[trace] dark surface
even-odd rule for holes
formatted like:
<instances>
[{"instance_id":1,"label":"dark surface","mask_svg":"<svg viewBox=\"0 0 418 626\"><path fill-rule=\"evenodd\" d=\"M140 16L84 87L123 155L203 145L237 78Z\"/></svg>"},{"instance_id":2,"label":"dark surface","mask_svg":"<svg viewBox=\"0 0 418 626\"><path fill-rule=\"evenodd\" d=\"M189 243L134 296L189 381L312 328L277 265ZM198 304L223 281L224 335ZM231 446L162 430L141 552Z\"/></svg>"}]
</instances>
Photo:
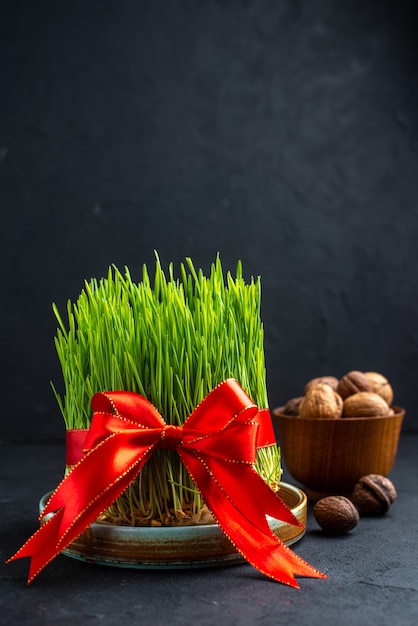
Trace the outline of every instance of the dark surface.
<instances>
[{"instance_id":1,"label":"dark surface","mask_svg":"<svg viewBox=\"0 0 418 626\"><path fill-rule=\"evenodd\" d=\"M418 226L418 71L416 2L376 0L261 0L242 1L151 0L55 1L2 0L0 7L0 205L2 213L0 236L0 331L3 416L0 439L63 437L63 427L49 383L51 378L59 388L61 378L53 342L56 326L50 304L56 301L63 312L67 298L77 297L85 278L104 276L109 264L129 265L135 278L143 262L153 263L153 248L159 251L163 265L190 257L206 271L219 250L226 269L234 271L238 258L243 260L245 276L262 275L268 381L271 408L298 394L307 380L326 373L341 376L351 369L376 369L389 377L395 389L395 403L406 408L405 429L418 430L415 381L418 364L417 230Z\"/></svg>"},{"instance_id":2,"label":"dark surface","mask_svg":"<svg viewBox=\"0 0 418 626\"><path fill-rule=\"evenodd\" d=\"M186 624L238 626L245 625L308 624L312 626L361 626L365 624L415 626L418 622L418 499L416 485L418 470L417 453L418 439L417 435L401 436L399 454L391 477L397 488L398 497L387 515L380 518L363 518L349 535L333 538L323 536L309 510L307 533L292 549L329 576L327 580L299 579L301 589L295 590L268 580L247 564L213 569L166 571L135 571L89 565L61 556L51 563L30 587L26 588L27 559L6 565L2 563L26 540L36 527L37 503L40 496L55 486L63 472L64 447L54 445L0 446L0 478L2 514L0 518L1 558L0 623L9 626L21 624L45 625L96 624L115 625L133 623L173 626ZM293 481L285 474L287 482Z\"/></svg>"}]
</instances>

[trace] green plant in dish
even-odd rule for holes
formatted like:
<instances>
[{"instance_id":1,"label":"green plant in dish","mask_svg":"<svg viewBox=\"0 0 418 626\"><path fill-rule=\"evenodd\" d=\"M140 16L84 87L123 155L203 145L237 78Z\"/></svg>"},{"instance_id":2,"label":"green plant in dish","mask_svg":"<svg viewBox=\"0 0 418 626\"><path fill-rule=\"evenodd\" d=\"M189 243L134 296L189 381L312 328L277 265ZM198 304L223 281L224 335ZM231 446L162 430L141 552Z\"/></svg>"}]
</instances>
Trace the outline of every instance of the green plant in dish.
<instances>
[{"instance_id":1,"label":"green plant in dish","mask_svg":"<svg viewBox=\"0 0 418 626\"><path fill-rule=\"evenodd\" d=\"M157 254L153 281L145 264L140 282L135 282L127 268L122 272L114 266L110 267L105 278L88 280L76 301L67 303L67 323L53 304L53 309L59 324L55 341L63 376L64 388L61 394L53 387L67 429L89 428L91 418L90 398L98 391L126 390L139 393L153 403L168 424L182 425L192 411L214 387L227 378L234 377L260 408L268 407L266 386L263 327L260 314L261 288L260 278L245 282L240 261L234 278L230 272L224 274L219 256L212 265L208 276L196 269L189 258L181 264L179 277L175 277L173 264L169 265L166 276ZM164 525L194 523L202 518L204 502L176 452L158 449L129 488L102 516L102 521L118 524L147 525ZM281 474L280 453L277 445L259 449L255 468L274 490L278 488Z\"/></svg>"}]
</instances>

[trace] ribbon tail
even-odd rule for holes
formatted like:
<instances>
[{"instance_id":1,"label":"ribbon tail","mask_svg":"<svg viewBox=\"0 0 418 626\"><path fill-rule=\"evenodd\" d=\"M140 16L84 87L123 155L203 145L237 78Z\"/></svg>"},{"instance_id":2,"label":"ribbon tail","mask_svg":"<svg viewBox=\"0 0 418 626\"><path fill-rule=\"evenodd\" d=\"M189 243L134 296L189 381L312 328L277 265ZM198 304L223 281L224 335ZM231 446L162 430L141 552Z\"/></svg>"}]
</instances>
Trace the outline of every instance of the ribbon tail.
<instances>
[{"instance_id":1,"label":"ribbon tail","mask_svg":"<svg viewBox=\"0 0 418 626\"><path fill-rule=\"evenodd\" d=\"M29 557L31 558L27 583L29 585L33 580L53 559L57 554L57 546L59 542L59 533L62 521L63 513L63 509L60 509L38 529L20 549L11 557L5 562L8 563L20 558Z\"/></svg>"},{"instance_id":2,"label":"ribbon tail","mask_svg":"<svg viewBox=\"0 0 418 626\"><path fill-rule=\"evenodd\" d=\"M258 499L253 496L261 490L251 492L252 497L247 500L259 505L256 513L250 510L241 511L224 491L216 479L212 467L208 467L203 461L193 455L182 455L183 461L194 481L200 490L205 502L225 534L241 555L252 565L261 572L272 579L295 588L300 588L294 576L300 576L318 578L326 578L326 576L306 562L284 544L271 530L268 525L262 496ZM257 475L260 482L270 491L276 502L274 516L281 519L278 514L281 510L285 521L300 524L286 506L270 489L264 482L262 478Z\"/></svg>"},{"instance_id":3,"label":"ribbon tail","mask_svg":"<svg viewBox=\"0 0 418 626\"><path fill-rule=\"evenodd\" d=\"M151 454L152 446L142 450L133 446L129 448L126 444L121 454L119 437L110 437L87 454L61 482L48 501L41 517L52 514L18 551L8 561L32 556L28 581L29 585L41 570L85 530L93 522L97 519L98 515L115 501L134 479ZM103 463L106 458L114 459L106 473Z\"/></svg>"},{"instance_id":4,"label":"ribbon tail","mask_svg":"<svg viewBox=\"0 0 418 626\"><path fill-rule=\"evenodd\" d=\"M223 494L217 487L215 497L210 496L206 503L226 535L244 558L258 570L269 577L277 581L299 589L295 576L319 578L326 578L326 576L306 562L290 549L271 531L267 533L262 531L237 510L231 502Z\"/></svg>"}]
</instances>

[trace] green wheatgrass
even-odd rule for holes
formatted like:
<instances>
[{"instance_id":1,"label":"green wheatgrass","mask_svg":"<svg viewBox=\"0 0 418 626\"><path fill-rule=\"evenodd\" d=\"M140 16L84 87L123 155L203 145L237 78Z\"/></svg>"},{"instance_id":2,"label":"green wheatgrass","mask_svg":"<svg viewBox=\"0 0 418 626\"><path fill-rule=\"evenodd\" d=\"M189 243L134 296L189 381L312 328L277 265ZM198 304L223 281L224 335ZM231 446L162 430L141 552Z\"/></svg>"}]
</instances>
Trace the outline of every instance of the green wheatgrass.
<instances>
[{"instance_id":1,"label":"green wheatgrass","mask_svg":"<svg viewBox=\"0 0 418 626\"><path fill-rule=\"evenodd\" d=\"M110 267L106 278L87 280L77 300L67 304L67 325L54 304L53 309L59 324L55 340L56 349L62 368L64 391L62 395L53 387L67 429L88 428L92 417L91 398L98 391L126 390L142 394L157 408L167 423L181 425L195 407L209 392L226 378L234 377L260 408L268 408L262 324L260 313L261 286L260 277L245 284L240 261L234 278L229 272L224 276L219 255L211 266L209 277L194 268L191 259L180 265L180 277L176 278L171 263L166 277L156 254L155 274L152 282L145 264L142 270L142 281L135 283L126 267L123 274L114 266ZM190 523L205 504L176 452L158 449L129 488L106 512L103 519L113 523L138 525ZM256 469L274 490L278 487L281 475L279 447L271 446L258 450Z\"/></svg>"}]
</instances>

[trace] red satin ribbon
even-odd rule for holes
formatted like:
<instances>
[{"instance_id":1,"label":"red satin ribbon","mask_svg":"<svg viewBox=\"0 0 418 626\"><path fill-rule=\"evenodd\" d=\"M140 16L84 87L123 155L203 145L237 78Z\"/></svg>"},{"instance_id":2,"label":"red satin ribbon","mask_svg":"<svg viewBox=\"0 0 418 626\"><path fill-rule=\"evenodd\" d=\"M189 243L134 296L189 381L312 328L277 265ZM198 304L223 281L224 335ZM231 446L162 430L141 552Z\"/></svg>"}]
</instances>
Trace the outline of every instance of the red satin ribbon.
<instances>
[{"instance_id":1,"label":"red satin ribbon","mask_svg":"<svg viewBox=\"0 0 418 626\"><path fill-rule=\"evenodd\" d=\"M68 429L66 432L66 465L72 467L84 457L85 442L90 429ZM267 409L258 409L257 449L258 448L274 445L276 441L271 419L270 411Z\"/></svg>"},{"instance_id":2,"label":"red satin ribbon","mask_svg":"<svg viewBox=\"0 0 418 626\"><path fill-rule=\"evenodd\" d=\"M277 581L298 588L294 575L324 578L323 574L309 565L283 544L269 528L266 515L294 525L301 525L281 499L276 495L254 469L257 447L271 439L273 431L256 406L234 379L227 379L206 396L190 415L183 426L167 425L155 407L143 397L135 393L120 391L96 394L92 399L93 419L84 444L84 455L51 495L41 516L52 515L9 561L24 557L31 557L28 585L45 566L88 527L125 490L157 448L175 449L222 530L245 559L260 571Z\"/></svg>"}]
</instances>

